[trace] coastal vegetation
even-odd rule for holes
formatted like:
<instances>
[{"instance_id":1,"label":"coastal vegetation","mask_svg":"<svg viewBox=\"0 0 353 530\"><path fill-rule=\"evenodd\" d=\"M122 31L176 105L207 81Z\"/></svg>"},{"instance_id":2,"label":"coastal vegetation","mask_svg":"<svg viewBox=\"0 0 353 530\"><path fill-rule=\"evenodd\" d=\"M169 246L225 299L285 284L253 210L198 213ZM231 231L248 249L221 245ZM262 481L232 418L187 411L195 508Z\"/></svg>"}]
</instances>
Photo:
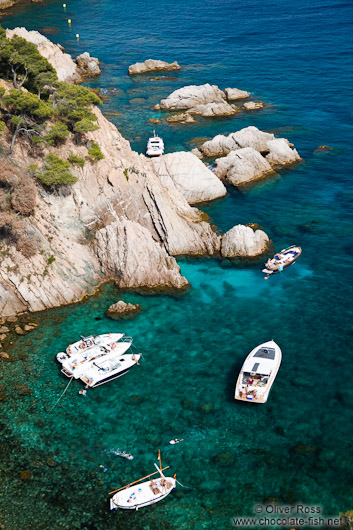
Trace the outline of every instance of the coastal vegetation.
<instances>
[{"instance_id":1,"label":"coastal vegetation","mask_svg":"<svg viewBox=\"0 0 353 530\"><path fill-rule=\"evenodd\" d=\"M0 87L0 105L1 117L0 130L4 131L6 126L12 136L10 148L10 154L12 154L17 138L22 135L32 146L41 143L56 147L65 142L72 132L77 143L82 143L86 133L98 129L97 118L92 111L92 105L101 105L101 100L94 92L83 86L59 82L56 72L52 66L39 52L35 45L16 35L12 39L7 38L5 30L0 27L0 77L7 81L12 81L13 88L7 89ZM89 154L96 160L100 160L96 150L96 154Z\"/></svg>"},{"instance_id":2,"label":"coastal vegetation","mask_svg":"<svg viewBox=\"0 0 353 530\"><path fill-rule=\"evenodd\" d=\"M79 179L70 172L70 163L67 161L52 153L50 153L45 158L42 167L40 168L35 164L31 164L28 169L30 173L34 176L43 184L51 189L52 189L58 186L66 185L74 183Z\"/></svg>"},{"instance_id":3,"label":"coastal vegetation","mask_svg":"<svg viewBox=\"0 0 353 530\"><path fill-rule=\"evenodd\" d=\"M88 150L88 157L91 162L97 162L105 157L101 150L100 147L97 142L93 141L91 142L91 146Z\"/></svg>"}]
</instances>

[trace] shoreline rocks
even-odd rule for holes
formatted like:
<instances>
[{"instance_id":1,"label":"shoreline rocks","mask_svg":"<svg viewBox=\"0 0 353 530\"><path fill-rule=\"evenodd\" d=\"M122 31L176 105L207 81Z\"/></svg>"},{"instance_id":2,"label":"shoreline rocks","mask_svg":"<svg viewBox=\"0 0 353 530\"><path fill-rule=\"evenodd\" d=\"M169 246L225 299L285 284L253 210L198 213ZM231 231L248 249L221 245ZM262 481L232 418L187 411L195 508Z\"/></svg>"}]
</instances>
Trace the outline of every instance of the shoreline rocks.
<instances>
[{"instance_id":1,"label":"shoreline rocks","mask_svg":"<svg viewBox=\"0 0 353 530\"><path fill-rule=\"evenodd\" d=\"M176 119L166 119L169 121L181 121L188 123L184 115L200 115L206 117L213 117L230 116L240 112L240 108L230 102L251 97L248 92L234 88L227 88L223 91L216 85L211 85L207 83L203 85L188 85L174 91L166 98L161 100L160 103L153 106L154 110L166 110L170 111L185 110L183 114L184 119L179 119L180 114L178 114ZM261 108L259 103L263 106L262 102L248 102L244 104L243 108L250 110Z\"/></svg>"},{"instance_id":2,"label":"shoreline rocks","mask_svg":"<svg viewBox=\"0 0 353 530\"><path fill-rule=\"evenodd\" d=\"M248 226L242 225L236 225L222 236L221 247L221 254L223 258L256 257L261 255L266 252L270 243L268 235L263 231L259 229L255 230Z\"/></svg>"},{"instance_id":3,"label":"shoreline rocks","mask_svg":"<svg viewBox=\"0 0 353 530\"><path fill-rule=\"evenodd\" d=\"M78 73L83 77L93 77L97 76L101 74L100 65L98 58L93 57L92 58L88 52L85 52L78 56L77 56L75 61L77 65Z\"/></svg>"},{"instance_id":4,"label":"shoreline rocks","mask_svg":"<svg viewBox=\"0 0 353 530\"><path fill-rule=\"evenodd\" d=\"M181 68L177 61L170 63L160 60L147 59L143 62L134 64L129 66L128 71L129 75L141 74L153 71L161 71L176 70L180 70Z\"/></svg>"},{"instance_id":5,"label":"shoreline rocks","mask_svg":"<svg viewBox=\"0 0 353 530\"><path fill-rule=\"evenodd\" d=\"M165 187L170 186L172 181L176 188L185 198L189 204L194 204L213 200L225 196L227 192L225 187L212 171L207 168L199 159L189 152L174 152L151 160L154 171Z\"/></svg>"},{"instance_id":6,"label":"shoreline rocks","mask_svg":"<svg viewBox=\"0 0 353 530\"><path fill-rule=\"evenodd\" d=\"M268 161L257 151L251 147L246 147L231 152L225 157L216 159L215 164L214 172L219 178L224 179L231 184L235 186L240 186L252 181L260 179L266 176L274 171Z\"/></svg>"},{"instance_id":7,"label":"shoreline rocks","mask_svg":"<svg viewBox=\"0 0 353 530\"><path fill-rule=\"evenodd\" d=\"M261 109L265 107L265 103L261 101L248 101L250 102L246 102L242 107L243 110L250 111Z\"/></svg>"},{"instance_id":8,"label":"shoreline rocks","mask_svg":"<svg viewBox=\"0 0 353 530\"><path fill-rule=\"evenodd\" d=\"M131 318L137 315L137 314L143 310L139 304L134 305L134 304L124 302L121 300L116 303L112 305L108 308L106 312L106 316L114 320Z\"/></svg>"}]
</instances>

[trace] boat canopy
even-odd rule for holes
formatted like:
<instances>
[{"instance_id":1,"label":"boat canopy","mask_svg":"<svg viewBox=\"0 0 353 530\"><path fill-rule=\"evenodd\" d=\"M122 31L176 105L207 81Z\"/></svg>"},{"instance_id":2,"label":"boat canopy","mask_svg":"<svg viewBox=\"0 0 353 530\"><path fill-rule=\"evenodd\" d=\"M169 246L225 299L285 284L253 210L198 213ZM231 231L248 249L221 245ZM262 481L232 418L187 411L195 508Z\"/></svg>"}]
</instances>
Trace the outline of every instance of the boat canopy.
<instances>
[{"instance_id":1,"label":"boat canopy","mask_svg":"<svg viewBox=\"0 0 353 530\"><path fill-rule=\"evenodd\" d=\"M250 373L255 372L260 375L270 375L273 369L274 365L272 360L256 357L253 356L245 361L243 368L243 372Z\"/></svg>"}]
</instances>

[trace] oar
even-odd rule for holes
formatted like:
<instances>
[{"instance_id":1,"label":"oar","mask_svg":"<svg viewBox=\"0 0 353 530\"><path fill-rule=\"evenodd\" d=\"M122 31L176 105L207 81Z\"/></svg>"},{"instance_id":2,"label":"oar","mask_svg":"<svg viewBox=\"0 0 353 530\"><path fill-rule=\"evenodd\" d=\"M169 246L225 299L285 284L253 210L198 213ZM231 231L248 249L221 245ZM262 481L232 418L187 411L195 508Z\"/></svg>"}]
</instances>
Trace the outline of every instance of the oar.
<instances>
[{"instance_id":1,"label":"oar","mask_svg":"<svg viewBox=\"0 0 353 530\"><path fill-rule=\"evenodd\" d=\"M158 471L155 472L144 477L127 485L113 491L108 493L108 495L110 495L128 487L141 481L150 477L151 476L156 474L160 472ZM167 466L160 471L163 471L171 466Z\"/></svg>"},{"instance_id":2,"label":"oar","mask_svg":"<svg viewBox=\"0 0 353 530\"><path fill-rule=\"evenodd\" d=\"M158 452L159 466L160 469L162 469L161 458L161 453L159 448Z\"/></svg>"}]
</instances>

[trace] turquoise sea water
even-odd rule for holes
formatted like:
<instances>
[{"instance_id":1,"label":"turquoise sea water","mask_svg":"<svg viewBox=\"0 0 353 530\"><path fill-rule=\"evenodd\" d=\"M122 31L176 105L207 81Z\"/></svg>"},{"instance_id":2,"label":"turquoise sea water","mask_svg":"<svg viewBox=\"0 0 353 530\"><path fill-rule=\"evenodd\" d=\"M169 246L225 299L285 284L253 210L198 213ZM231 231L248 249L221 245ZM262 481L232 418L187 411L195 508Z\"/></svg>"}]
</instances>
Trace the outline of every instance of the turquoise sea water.
<instances>
[{"instance_id":1,"label":"turquoise sea water","mask_svg":"<svg viewBox=\"0 0 353 530\"><path fill-rule=\"evenodd\" d=\"M192 148L192 138L231 132L251 124L292 140L305 162L242 193L230 189L227 197L204 208L223 232L238 223L259 222L279 249L294 243L304 248L298 263L283 274L264 283L259 264L232 265L214 260L179 260L182 270L193 288L181 297L122 294L124 300L141 303L144 310L136 319L117 323L103 317L107 307L121 296L113 286L106 285L98 295L81 304L54 310L35 317L42 325L28 336L19 338L10 353L18 360L1 364L2 410L0 522L9 530L32 529L221 529L231 528L231 517L252 514L253 505L266 502L319 504L327 516L353 508L352 309L352 126L352 43L353 7L350 2L321 0L269 1L150 1L70 1L65 13L60 0L18 8L3 16L3 27L24 26L41 31L74 55L88 50L103 62L103 74L90 85L108 91L118 89L103 106L103 112L121 114L111 118L134 148L142 152L152 126L145 121L160 114L151 107L174 89L190 83L210 83L244 89L270 104L265 110L228 119L202 120L193 125L157 126L169 151ZM143 352L144 361L124 377L79 397L80 384L73 381L59 405L50 411L68 381L60 374L54 355L81 334L99 333L118 329L134 337L137 350ZM234 384L245 356L256 345L272 338L282 347L283 361L268 403L259 407L233 401ZM107 492L153 471L158 447L164 462L187 488L178 487L165 501L135 513L109 513ZM149 81L153 75L129 79L127 65L151 57L177 61L185 67L170 80ZM112 449L128 450L136 456L131 463L113 455ZM185 438L183 443L170 447L167 442L174 437ZM33 393L23 397L19 384L27 384ZM332 151L314 152L322 143L332 147ZM19 478L24 470L30 470L30 481ZM102 473L100 463L109 469Z\"/></svg>"}]
</instances>

